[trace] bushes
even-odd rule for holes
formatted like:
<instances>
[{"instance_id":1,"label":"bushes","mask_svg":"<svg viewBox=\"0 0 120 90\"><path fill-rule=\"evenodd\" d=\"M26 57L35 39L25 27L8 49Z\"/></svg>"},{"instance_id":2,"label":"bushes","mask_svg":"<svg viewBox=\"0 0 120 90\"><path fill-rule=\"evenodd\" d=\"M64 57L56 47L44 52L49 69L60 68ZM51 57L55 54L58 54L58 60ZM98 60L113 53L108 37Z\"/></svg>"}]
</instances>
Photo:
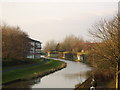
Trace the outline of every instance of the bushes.
<instances>
[{"instance_id":1,"label":"bushes","mask_svg":"<svg viewBox=\"0 0 120 90\"><path fill-rule=\"evenodd\" d=\"M114 72L111 70L105 70L101 71L95 71L95 79L98 81L108 81L106 82L113 80L115 76Z\"/></svg>"}]
</instances>

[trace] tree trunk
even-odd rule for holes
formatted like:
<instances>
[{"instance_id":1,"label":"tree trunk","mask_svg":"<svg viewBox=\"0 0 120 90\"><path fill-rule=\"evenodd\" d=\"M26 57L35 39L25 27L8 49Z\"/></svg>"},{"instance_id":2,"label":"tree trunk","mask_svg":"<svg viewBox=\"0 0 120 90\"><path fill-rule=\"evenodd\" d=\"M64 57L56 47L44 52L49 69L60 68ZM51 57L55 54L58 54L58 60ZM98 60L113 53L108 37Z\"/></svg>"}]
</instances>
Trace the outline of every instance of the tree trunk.
<instances>
[{"instance_id":1,"label":"tree trunk","mask_svg":"<svg viewBox=\"0 0 120 90\"><path fill-rule=\"evenodd\" d=\"M120 84L119 86L120 80L120 63L117 63L116 70L116 90L120 90Z\"/></svg>"},{"instance_id":2,"label":"tree trunk","mask_svg":"<svg viewBox=\"0 0 120 90\"><path fill-rule=\"evenodd\" d=\"M118 45L119 55L120 53L120 0L118 3ZM119 86L120 82L120 74L118 72L118 90L120 90L120 84ZM120 59L119 57L118 64L118 71L120 71Z\"/></svg>"},{"instance_id":3,"label":"tree trunk","mask_svg":"<svg viewBox=\"0 0 120 90\"><path fill-rule=\"evenodd\" d=\"M120 90L120 61L118 64L118 90Z\"/></svg>"}]
</instances>

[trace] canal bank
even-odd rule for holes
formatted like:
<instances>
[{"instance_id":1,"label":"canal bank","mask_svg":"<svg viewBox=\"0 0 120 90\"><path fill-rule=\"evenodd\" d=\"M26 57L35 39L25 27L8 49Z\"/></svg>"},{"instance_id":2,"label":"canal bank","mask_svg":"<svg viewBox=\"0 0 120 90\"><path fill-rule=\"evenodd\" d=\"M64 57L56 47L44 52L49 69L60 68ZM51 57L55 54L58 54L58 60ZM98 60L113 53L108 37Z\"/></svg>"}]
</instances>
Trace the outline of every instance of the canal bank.
<instances>
[{"instance_id":1,"label":"canal bank","mask_svg":"<svg viewBox=\"0 0 120 90\"><path fill-rule=\"evenodd\" d=\"M23 81L18 82L7 85L4 87L10 88L14 87L15 88L30 88L32 90L32 89L34 90L34 88L69 88L74 89L76 84L81 83L82 83L89 77L85 74L89 71L91 71L91 67L90 67L83 63L79 62L75 62L61 59L55 59L61 61L62 61L66 63L67 63L67 67L63 69L45 76L41 78L41 77L36 78L31 80Z\"/></svg>"},{"instance_id":2,"label":"canal bank","mask_svg":"<svg viewBox=\"0 0 120 90\"><path fill-rule=\"evenodd\" d=\"M62 61L63 61L67 63L67 67L59 71L49 75L42 78L41 77L41 81L37 84L32 85L31 89L32 88L70 88L74 89L76 84L81 83L82 83L88 78L87 73L87 72L91 70L91 67L90 67L83 63L79 62L75 62L67 60L60 59L56 59Z\"/></svg>"},{"instance_id":3,"label":"canal bank","mask_svg":"<svg viewBox=\"0 0 120 90\"><path fill-rule=\"evenodd\" d=\"M104 75L104 74L97 70L94 74L94 78L94 79L96 83L96 87L94 88L99 89L115 89L115 78L113 78L111 79L110 77L114 77L112 76L109 77L110 74L109 73L108 77ZM75 86L75 90L78 90L82 88L91 89L89 88L93 85L91 85L93 78L93 77L91 74L90 76L91 71L89 74L89 78L82 83L83 84L78 84Z\"/></svg>"},{"instance_id":4,"label":"canal bank","mask_svg":"<svg viewBox=\"0 0 120 90\"><path fill-rule=\"evenodd\" d=\"M31 64L29 67L19 68L8 71L2 73L3 78L2 81L3 86L8 85L12 83L16 83L16 82L24 80L24 81L34 79L40 77L42 77L49 74L62 69L66 67L67 64L64 62L56 60L50 59L48 59L50 60L46 62L41 64L36 64L31 66Z\"/></svg>"}]
</instances>

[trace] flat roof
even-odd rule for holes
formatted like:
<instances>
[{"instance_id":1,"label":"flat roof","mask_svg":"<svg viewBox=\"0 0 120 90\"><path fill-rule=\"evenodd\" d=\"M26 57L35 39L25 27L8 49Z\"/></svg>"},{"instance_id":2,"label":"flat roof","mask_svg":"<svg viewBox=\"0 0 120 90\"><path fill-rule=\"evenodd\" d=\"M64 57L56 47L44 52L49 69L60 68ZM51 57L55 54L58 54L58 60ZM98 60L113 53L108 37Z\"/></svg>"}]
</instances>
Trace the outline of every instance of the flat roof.
<instances>
[{"instance_id":1,"label":"flat roof","mask_svg":"<svg viewBox=\"0 0 120 90\"><path fill-rule=\"evenodd\" d=\"M40 41L29 38L30 41L37 42L42 44Z\"/></svg>"}]
</instances>

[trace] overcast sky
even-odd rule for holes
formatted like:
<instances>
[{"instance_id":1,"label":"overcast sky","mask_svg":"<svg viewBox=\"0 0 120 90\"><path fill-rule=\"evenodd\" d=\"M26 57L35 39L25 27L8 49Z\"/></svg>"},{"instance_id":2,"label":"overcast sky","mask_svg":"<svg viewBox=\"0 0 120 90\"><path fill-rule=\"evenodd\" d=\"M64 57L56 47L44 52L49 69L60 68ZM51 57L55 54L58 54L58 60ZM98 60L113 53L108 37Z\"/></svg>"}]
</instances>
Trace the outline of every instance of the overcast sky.
<instances>
[{"instance_id":1,"label":"overcast sky","mask_svg":"<svg viewBox=\"0 0 120 90\"><path fill-rule=\"evenodd\" d=\"M2 11L2 15L1 20L9 25L14 26L18 26L24 31L28 33L30 37L34 39L39 40L43 43L43 45L49 40L53 40L60 41L68 35L72 34L78 36L82 37L87 40L91 39L89 37L88 31L94 23L98 21L102 18L109 18L114 15L117 11L118 6L117 5L119 0L105 0L98 2L95 0L92 1L92 2L85 0L86 1L76 0L38 0L40 1L34 0L35 1L31 0L28 3L28 0L5 0L1 2Z\"/></svg>"}]
</instances>

